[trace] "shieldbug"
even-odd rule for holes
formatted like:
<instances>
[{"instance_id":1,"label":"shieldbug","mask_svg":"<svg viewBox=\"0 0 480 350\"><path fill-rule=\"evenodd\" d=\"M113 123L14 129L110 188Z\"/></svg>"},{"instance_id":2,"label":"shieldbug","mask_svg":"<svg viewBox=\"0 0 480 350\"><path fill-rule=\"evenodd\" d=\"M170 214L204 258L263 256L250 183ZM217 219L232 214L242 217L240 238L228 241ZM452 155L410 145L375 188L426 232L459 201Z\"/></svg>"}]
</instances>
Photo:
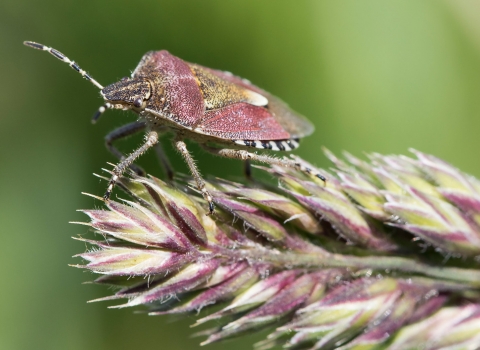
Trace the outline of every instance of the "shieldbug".
<instances>
[{"instance_id":1,"label":"shieldbug","mask_svg":"<svg viewBox=\"0 0 480 350\"><path fill-rule=\"evenodd\" d=\"M312 133L315 128L308 120L294 112L282 101L245 80L229 73L186 62L164 50L160 51L152 51L145 54L131 76L104 87L91 77L73 61L57 50L35 42L25 41L26 46L45 51L69 65L97 87L105 101L93 118L95 122L106 109L131 110L138 114L139 120L114 130L105 137L107 148L121 160L114 168L104 198L108 201L116 182L126 169L132 166L135 160L159 141L159 133L168 130L174 133L174 146L181 153L191 172L199 190L208 203L210 214L214 211L213 199L205 187L205 183L184 142L185 139L192 139L208 151L223 157L274 164L279 166L295 168L326 181L324 176L294 160L249 152L251 148L276 151L290 151L298 147L300 139ZM112 144L115 141L141 131L146 131L145 143L126 157Z\"/></svg>"}]
</instances>

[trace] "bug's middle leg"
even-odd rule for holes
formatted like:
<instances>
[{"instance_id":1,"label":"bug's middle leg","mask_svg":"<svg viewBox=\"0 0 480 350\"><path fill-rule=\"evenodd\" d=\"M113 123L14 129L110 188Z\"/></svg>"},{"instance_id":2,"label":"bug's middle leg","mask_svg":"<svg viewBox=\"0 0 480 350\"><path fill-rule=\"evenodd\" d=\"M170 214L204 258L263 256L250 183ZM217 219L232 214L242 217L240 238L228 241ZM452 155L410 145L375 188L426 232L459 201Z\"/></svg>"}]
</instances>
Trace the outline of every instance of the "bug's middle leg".
<instances>
[{"instance_id":1,"label":"bug's middle leg","mask_svg":"<svg viewBox=\"0 0 480 350\"><path fill-rule=\"evenodd\" d=\"M207 191L205 183L193 159L188 150L184 141L177 139L174 143L176 148L180 152L188 166L195 180L198 189L201 193L205 200L208 202L210 215L214 213L214 206L213 199L209 192Z\"/></svg>"},{"instance_id":2,"label":"bug's middle leg","mask_svg":"<svg viewBox=\"0 0 480 350\"><path fill-rule=\"evenodd\" d=\"M117 164L113 170L113 174L111 178L105 194L104 199L108 201L115 185L118 179L128 167L130 167L133 162L150 148L158 143L158 135L156 131L151 131L147 133L145 143L133 152L127 157Z\"/></svg>"}]
</instances>

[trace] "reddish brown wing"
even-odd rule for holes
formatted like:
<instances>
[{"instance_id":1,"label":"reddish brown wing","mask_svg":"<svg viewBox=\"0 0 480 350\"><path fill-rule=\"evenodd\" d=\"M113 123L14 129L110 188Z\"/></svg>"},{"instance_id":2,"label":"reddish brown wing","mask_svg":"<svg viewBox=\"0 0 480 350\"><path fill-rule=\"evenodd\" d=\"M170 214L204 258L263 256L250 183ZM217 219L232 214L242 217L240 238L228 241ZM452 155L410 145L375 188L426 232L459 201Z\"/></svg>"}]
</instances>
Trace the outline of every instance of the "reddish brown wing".
<instances>
[{"instance_id":1,"label":"reddish brown wing","mask_svg":"<svg viewBox=\"0 0 480 350\"><path fill-rule=\"evenodd\" d=\"M253 91L267 98L268 102L267 109L272 118L276 121L276 125L280 125L284 132L288 133L290 138L301 138L310 135L314 130L314 126L304 117L291 110L288 105L278 98L259 88L244 79L235 76L230 73L203 67L202 68L219 77L220 78L228 81ZM261 138L257 138L257 140L262 140ZM269 138L264 138L263 140L267 140ZM271 138L270 140L276 140Z\"/></svg>"},{"instance_id":2,"label":"reddish brown wing","mask_svg":"<svg viewBox=\"0 0 480 350\"><path fill-rule=\"evenodd\" d=\"M257 106L242 102L229 105L222 108L206 112L200 122L196 125L194 130L207 135L229 140L282 140L291 138L291 135L283 128L266 108Z\"/></svg>"}]
</instances>

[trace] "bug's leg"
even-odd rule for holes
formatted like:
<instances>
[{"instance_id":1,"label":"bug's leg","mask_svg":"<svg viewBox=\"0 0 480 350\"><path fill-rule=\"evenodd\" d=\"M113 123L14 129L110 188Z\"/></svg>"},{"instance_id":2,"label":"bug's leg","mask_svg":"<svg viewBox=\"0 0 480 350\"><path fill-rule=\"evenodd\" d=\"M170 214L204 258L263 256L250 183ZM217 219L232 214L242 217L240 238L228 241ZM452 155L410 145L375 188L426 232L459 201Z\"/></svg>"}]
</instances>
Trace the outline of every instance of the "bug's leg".
<instances>
[{"instance_id":1,"label":"bug's leg","mask_svg":"<svg viewBox=\"0 0 480 350\"><path fill-rule=\"evenodd\" d=\"M118 164L117 164L113 170L113 174L108 186L105 194L104 199L108 201L112 192L117 180L130 165L140 156L146 151L153 146L158 143L158 135L156 131L151 131L147 133L145 143L124 159Z\"/></svg>"},{"instance_id":2,"label":"bug's leg","mask_svg":"<svg viewBox=\"0 0 480 350\"><path fill-rule=\"evenodd\" d=\"M116 141L130 136L145 129L146 127L146 122L133 122L120 127L114 130L105 136L105 142L107 149L121 161L125 159L125 155L116 148L113 144ZM160 162L169 180L172 180L174 173L169 161L163 150L162 146L158 142L154 147ZM140 167L132 163L129 167L139 175L145 176L145 171Z\"/></svg>"},{"instance_id":3,"label":"bug's leg","mask_svg":"<svg viewBox=\"0 0 480 350\"><path fill-rule=\"evenodd\" d=\"M201 193L204 198L208 203L209 207L209 213L212 214L214 213L214 207L213 198L207 190L203 179L199 172L197 167L192 157L186 147L186 144L181 140L175 140L175 146L182 155L190 170L197 184L197 188Z\"/></svg>"},{"instance_id":4,"label":"bug's leg","mask_svg":"<svg viewBox=\"0 0 480 350\"><path fill-rule=\"evenodd\" d=\"M113 145L114 142L121 139L126 138L139 132L145 129L147 123L143 122L133 122L122 126L112 131L105 136L105 145L108 150L116 157L121 161L125 160L125 155L120 151ZM129 167L139 175L143 175L146 173L140 167L134 164L130 164Z\"/></svg>"},{"instance_id":5,"label":"bug's leg","mask_svg":"<svg viewBox=\"0 0 480 350\"><path fill-rule=\"evenodd\" d=\"M278 158L267 155L258 154L249 152L245 150L229 149L217 149L203 146L206 150L212 153L223 157L230 158L245 160L255 161L272 165L276 165L288 168L293 168L308 174L309 175L314 176L320 179L324 182L326 182L326 178L315 170L310 168L306 167L299 162L289 159Z\"/></svg>"},{"instance_id":6,"label":"bug's leg","mask_svg":"<svg viewBox=\"0 0 480 350\"><path fill-rule=\"evenodd\" d=\"M174 176L174 172L172 167L167 156L166 155L161 144L157 143L154 148L156 152L158 158L165 172L168 179L168 180L172 181Z\"/></svg>"},{"instance_id":7,"label":"bug's leg","mask_svg":"<svg viewBox=\"0 0 480 350\"><path fill-rule=\"evenodd\" d=\"M249 159L247 159L244 163L244 174L248 181L252 180L252 174L251 163Z\"/></svg>"}]
</instances>

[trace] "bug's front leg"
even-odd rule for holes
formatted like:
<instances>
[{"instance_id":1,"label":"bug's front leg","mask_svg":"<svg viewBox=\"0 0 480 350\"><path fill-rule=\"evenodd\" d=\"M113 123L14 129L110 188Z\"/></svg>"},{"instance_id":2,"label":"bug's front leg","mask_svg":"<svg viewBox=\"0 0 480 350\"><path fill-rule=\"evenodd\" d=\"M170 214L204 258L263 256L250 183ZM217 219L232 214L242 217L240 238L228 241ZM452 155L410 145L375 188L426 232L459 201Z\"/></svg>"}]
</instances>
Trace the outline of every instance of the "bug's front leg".
<instances>
[{"instance_id":1,"label":"bug's front leg","mask_svg":"<svg viewBox=\"0 0 480 350\"><path fill-rule=\"evenodd\" d=\"M245 150L229 149L219 149L208 147L203 148L212 153L223 157L228 158L240 159L246 161L254 161L263 163L271 165L276 165L288 168L293 168L308 174L309 175L314 176L320 179L324 182L326 182L326 178L315 170L304 166L301 163L291 159L278 158L267 155L261 154L252 153Z\"/></svg>"},{"instance_id":2,"label":"bug's front leg","mask_svg":"<svg viewBox=\"0 0 480 350\"><path fill-rule=\"evenodd\" d=\"M108 150L116 157L121 161L122 161L126 158L124 154L116 147L112 144L115 142L133 135L145 129L146 127L146 123L137 121L122 126L112 131L105 136L105 145ZM129 167L139 175L143 175L146 173L140 167L134 164L130 164Z\"/></svg>"},{"instance_id":3,"label":"bug's front leg","mask_svg":"<svg viewBox=\"0 0 480 350\"><path fill-rule=\"evenodd\" d=\"M122 126L112 131L105 136L105 144L107 149L122 162L127 157L116 147L112 144L115 142L122 139L127 138L141 131L145 130L146 126L146 123L142 121L137 121ZM154 146L158 158L169 180L172 180L174 174L173 169L160 143L158 143ZM132 163L129 167L139 175L145 176L144 169ZM157 133L165 131L162 129L156 129Z\"/></svg>"},{"instance_id":4,"label":"bug's front leg","mask_svg":"<svg viewBox=\"0 0 480 350\"><path fill-rule=\"evenodd\" d=\"M188 166L196 182L198 190L201 192L204 199L208 202L209 208L209 213L210 215L214 213L214 208L213 198L207 190L205 184L205 182L202 177L198 170L198 169L183 140L177 139L174 143L176 148L180 152Z\"/></svg>"},{"instance_id":5,"label":"bug's front leg","mask_svg":"<svg viewBox=\"0 0 480 350\"><path fill-rule=\"evenodd\" d=\"M117 164L113 170L113 174L111 178L104 197L107 202L118 179L123 173L133 162L150 148L158 143L158 135L156 131L151 131L147 133L145 143L124 159L118 164Z\"/></svg>"}]
</instances>

